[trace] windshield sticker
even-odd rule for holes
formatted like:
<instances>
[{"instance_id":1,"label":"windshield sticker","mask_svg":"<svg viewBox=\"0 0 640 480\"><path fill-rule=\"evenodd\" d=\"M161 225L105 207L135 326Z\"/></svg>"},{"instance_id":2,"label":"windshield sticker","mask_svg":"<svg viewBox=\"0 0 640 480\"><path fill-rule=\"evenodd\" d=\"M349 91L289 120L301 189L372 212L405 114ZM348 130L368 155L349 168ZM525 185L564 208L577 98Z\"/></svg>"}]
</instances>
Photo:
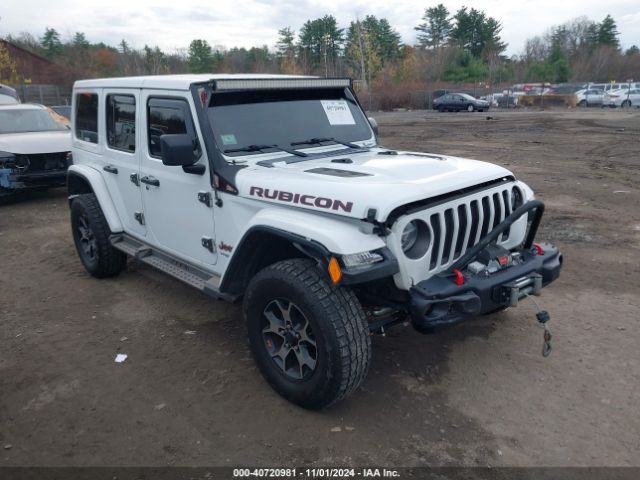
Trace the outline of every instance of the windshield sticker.
<instances>
[{"instance_id":1,"label":"windshield sticker","mask_svg":"<svg viewBox=\"0 0 640 480\"><path fill-rule=\"evenodd\" d=\"M355 125L355 121L347 103L345 100L321 100L321 103L329 121L330 125Z\"/></svg>"},{"instance_id":2,"label":"windshield sticker","mask_svg":"<svg viewBox=\"0 0 640 480\"><path fill-rule=\"evenodd\" d=\"M224 146L225 145L237 145L236 135L232 134L222 134L221 136L221 140Z\"/></svg>"}]
</instances>

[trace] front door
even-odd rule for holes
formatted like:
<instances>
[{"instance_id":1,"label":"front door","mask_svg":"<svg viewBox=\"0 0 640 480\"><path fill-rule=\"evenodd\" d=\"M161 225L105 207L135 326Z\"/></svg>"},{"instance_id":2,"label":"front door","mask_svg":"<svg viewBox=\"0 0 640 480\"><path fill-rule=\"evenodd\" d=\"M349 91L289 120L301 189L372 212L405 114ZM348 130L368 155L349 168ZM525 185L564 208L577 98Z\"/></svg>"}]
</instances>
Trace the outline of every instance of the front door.
<instances>
[{"instance_id":1,"label":"front door","mask_svg":"<svg viewBox=\"0 0 640 480\"><path fill-rule=\"evenodd\" d=\"M138 180L141 152L140 132L136 128L136 122L140 120L142 110L139 104L139 90L129 89L105 90L101 98L104 107L100 109L105 120L103 124L105 129L104 136L106 140L104 159L101 172L106 183L126 232L135 235L146 236L146 228L142 219L142 196Z\"/></svg>"},{"instance_id":2,"label":"front door","mask_svg":"<svg viewBox=\"0 0 640 480\"><path fill-rule=\"evenodd\" d=\"M214 232L213 208L199 200L199 192L212 194L209 169L207 160L193 115L192 101L187 92L182 97L173 92L158 92L146 92L142 95L144 128L140 178L144 209L144 216L148 231L150 243L176 256L192 262L207 265L215 264L217 259ZM194 147L200 157L198 163L207 167L204 174L187 173L180 166L167 166L162 163L161 156L160 137L165 134L188 134L192 136Z\"/></svg>"}]
</instances>

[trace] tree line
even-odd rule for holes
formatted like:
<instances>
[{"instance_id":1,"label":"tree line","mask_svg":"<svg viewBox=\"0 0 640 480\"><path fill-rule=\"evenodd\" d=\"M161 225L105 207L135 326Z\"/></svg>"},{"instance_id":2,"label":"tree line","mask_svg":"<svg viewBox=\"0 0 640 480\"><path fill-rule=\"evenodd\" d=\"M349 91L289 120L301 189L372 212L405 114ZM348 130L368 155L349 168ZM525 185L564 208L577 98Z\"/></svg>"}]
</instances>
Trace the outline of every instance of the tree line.
<instances>
[{"instance_id":1,"label":"tree line","mask_svg":"<svg viewBox=\"0 0 640 480\"><path fill-rule=\"evenodd\" d=\"M83 32L77 32L64 41L56 29L47 27L42 35L37 37L29 33L6 36L6 40L67 67L75 78L177 73L256 72L337 76L348 75L357 79L364 90L383 85L414 84L429 82L482 83L490 85L529 81L561 82L574 81L606 81L640 76L640 53L636 45L623 52L620 47L616 22L609 14L599 22L580 17L554 27L541 35L528 39L521 55L505 56L507 45L501 38L503 24L480 9L463 7L451 13L443 3L425 9L422 16L416 23L417 41L415 45L403 44L400 36L387 19L369 15L341 27L333 15L308 20L296 31L290 26L279 29L274 50L266 46L243 48L211 45L206 39L195 39L185 48L168 52L152 44L134 49L124 38L117 46L91 42Z\"/></svg>"}]
</instances>

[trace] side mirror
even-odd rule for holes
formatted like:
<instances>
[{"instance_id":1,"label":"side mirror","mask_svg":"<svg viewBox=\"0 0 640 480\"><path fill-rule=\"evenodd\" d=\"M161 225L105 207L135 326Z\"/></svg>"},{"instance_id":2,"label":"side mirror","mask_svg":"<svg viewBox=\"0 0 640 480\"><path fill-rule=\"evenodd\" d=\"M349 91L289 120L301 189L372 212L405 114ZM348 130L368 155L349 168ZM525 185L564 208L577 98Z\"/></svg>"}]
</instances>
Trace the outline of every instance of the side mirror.
<instances>
[{"instance_id":1,"label":"side mirror","mask_svg":"<svg viewBox=\"0 0 640 480\"><path fill-rule=\"evenodd\" d=\"M161 156L163 164L169 166L192 166L197 160L194 151L194 147L192 137L187 134L165 134L160 136Z\"/></svg>"},{"instance_id":2,"label":"side mirror","mask_svg":"<svg viewBox=\"0 0 640 480\"><path fill-rule=\"evenodd\" d=\"M368 120L372 129L373 130L375 135L378 136L379 134L377 121L372 117L368 117Z\"/></svg>"}]
</instances>

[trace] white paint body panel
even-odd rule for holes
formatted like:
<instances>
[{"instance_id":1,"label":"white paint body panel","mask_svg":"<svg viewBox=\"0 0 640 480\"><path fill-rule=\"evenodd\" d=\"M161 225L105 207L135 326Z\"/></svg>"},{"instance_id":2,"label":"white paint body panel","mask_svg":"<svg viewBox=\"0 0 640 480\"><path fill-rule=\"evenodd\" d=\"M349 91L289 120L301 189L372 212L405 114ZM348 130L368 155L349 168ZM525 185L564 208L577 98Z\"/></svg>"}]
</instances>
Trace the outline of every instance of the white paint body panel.
<instances>
[{"instance_id":1,"label":"white paint body panel","mask_svg":"<svg viewBox=\"0 0 640 480\"><path fill-rule=\"evenodd\" d=\"M396 155L381 155L382 149L373 148L370 152L350 154L342 148L332 148L341 152L336 156L287 164L283 161L276 162L271 169L256 164L256 159L251 159L253 165L240 171L237 176L237 185L241 196L256 198L251 192L251 187L259 187L267 189L309 195L318 198L327 198L354 203L351 212L336 209L334 213L358 219L366 218L369 209L376 209L377 221L384 221L394 209L403 205L511 175L509 171L497 165L478 161L437 155L425 156L411 152L400 152ZM368 174L360 177L343 177L307 172L317 168L326 168ZM332 163L332 160L347 157L352 160L352 164ZM299 204L300 208L318 211L324 210L311 206ZM263 199L271 203L290 204L277 200ZM273 155L259 155L260 159L272 159Z\"/></svg>"},{"instance_id":2,"label":"white paint body panel","mask_svg":"<svg viewBox=\"0 0 640 480\"><path fill-rule=\"evenodd\" d=\"M87 180L92 187L100 205L111 231L115 233L123 232L124 230L121 220L113 201L110 193L100 172L90 165L86 164L73 164L68 169L69 174L76 174Z\"/></svg>"}]
</instances>

